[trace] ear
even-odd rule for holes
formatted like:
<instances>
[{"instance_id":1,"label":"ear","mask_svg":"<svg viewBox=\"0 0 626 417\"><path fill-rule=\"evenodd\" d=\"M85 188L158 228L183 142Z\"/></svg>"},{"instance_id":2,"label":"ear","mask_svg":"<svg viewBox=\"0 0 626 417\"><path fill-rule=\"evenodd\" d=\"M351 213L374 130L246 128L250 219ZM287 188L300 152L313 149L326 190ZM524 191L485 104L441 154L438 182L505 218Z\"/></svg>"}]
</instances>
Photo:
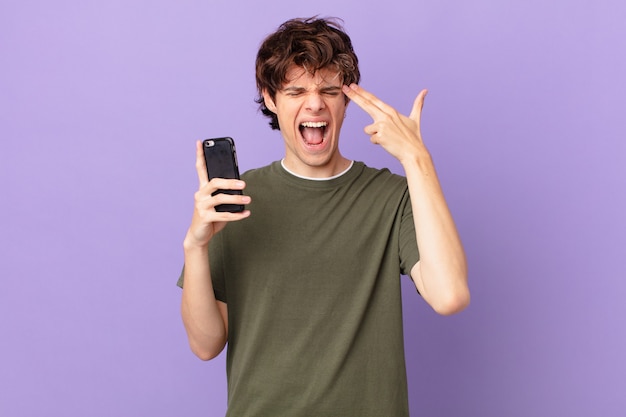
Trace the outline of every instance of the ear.
<instances>
[{"instance_id":1,"label":"ear","mask_svg":"<svg viewBox=\"0 0 626 417\"><path fill-rule=\"evenodd\" d=\"M276 106L274 101L271 97L267 90L263 90L263 96L265 105L268 109L274 113L276 113Z\"/></svg>"}]
</instances>

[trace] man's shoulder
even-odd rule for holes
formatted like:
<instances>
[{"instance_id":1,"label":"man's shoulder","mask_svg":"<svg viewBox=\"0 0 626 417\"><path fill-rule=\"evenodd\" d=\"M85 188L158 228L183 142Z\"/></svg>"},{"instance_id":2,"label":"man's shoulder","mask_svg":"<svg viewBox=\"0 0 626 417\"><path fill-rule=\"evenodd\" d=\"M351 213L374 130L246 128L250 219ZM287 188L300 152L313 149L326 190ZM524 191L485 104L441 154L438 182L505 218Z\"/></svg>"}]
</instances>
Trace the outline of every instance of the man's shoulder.
<instances>
[{"instance_id":1,"label":"man's shoulder","mask_svg":"<svg viewBox=\"0 0 626 417\"><path fill-rule=\"evenodd\" d=\"M387 168L377 168L368 166L364 163L360 162L354 162L362 165L362 169L361 178L372 181L389 184L394 184L398 186L406 186L406 178L403 176L392 172Z\"/></svg>"},{"instance_id":2,"label":"man's shoulder","mask_svg":"<svg viewBox=\"0 0 626 417\"><path fill-rule=\"evenodd\" d=\"M369 175L377 176L390 177L405 178L400 175L396 174L392 172L386 167L380 168L372 167L363 162L355 161L355 166L362 165L363 167L363 171Z\"/></svg>"},{"instance_id":3,"label":"man's shoulder","mask_svg":"<svg viewBox=\"0 0 626 417\"><path fill-rule=\"evenodd\" d=\"M275 171L276 168L275 165L280 162L273 162L269 164L261 167L255 168L250 169L246 171L241 175L241 179L245 181L253 181L265 178L272 175Z\"/></svg>"}]
</instances>

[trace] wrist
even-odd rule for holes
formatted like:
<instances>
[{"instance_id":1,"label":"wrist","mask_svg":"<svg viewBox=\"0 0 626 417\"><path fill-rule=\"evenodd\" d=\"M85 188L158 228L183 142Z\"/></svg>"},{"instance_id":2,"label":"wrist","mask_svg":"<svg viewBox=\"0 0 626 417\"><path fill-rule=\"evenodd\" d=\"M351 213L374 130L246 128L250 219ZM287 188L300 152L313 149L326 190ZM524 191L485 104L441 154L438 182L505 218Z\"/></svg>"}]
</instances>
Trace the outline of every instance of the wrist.
<instances>
[{"instance_id":1,"label":"wrist","mask_svg":"<svg viewBox=\"0 0 626 417\"><path fill-rule=\"evenodd\" d=\"M407 173L412 172L419 172L426 176L428 176L435 171L433 161L431 155L427 150L423 152L414 154L408 154L400 160L400 162Z\"/></svg>"},{"instance_id":2,"label":"wrist","mask_svg":"<svg viewBox=\"0 0 626 417\"><path fill-rule=\"evenodd\" d=\"M189 231L188 231L184 239L183 244L183 248L185 253L189 253L200 252L206 253L208 251L209 241L203 242L198 241L197 239L193 237Z\"/></svg>"}]
</instances>

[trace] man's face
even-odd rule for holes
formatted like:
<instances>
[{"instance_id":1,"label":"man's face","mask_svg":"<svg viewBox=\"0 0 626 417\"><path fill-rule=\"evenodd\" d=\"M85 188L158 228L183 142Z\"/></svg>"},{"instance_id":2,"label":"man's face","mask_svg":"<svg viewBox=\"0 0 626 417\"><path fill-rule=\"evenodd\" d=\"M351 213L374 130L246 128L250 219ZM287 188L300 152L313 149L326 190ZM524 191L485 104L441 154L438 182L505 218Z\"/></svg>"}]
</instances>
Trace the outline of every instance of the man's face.
<instances>
[{"instance_id":1,"label":"man's face","mask_svg":"<svg viewBox=\"0 0 626 417\"><path fill-rule=\"evenodd\" d=\"M287 81L277 93L274 101L266 92L264 96L266 107L277 115L282 135L286 145L285 164L287 168L298 174L311 177L325 177L337 174L345 168L344 160L339 153L338 146L339 135L347 104L342 90L342 80L339 72L324 68L313 75L300 67L294 66L287 72Z\"/></svg>"}]
</instances>

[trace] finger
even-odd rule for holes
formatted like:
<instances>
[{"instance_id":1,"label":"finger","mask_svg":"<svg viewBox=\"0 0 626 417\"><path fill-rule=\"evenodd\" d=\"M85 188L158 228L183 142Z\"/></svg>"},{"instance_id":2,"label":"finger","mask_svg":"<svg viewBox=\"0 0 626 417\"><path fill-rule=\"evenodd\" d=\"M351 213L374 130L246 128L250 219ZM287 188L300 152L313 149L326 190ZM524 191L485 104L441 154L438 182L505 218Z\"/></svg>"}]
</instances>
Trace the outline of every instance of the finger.
<instances>
[{"instance_id":1,"label":"finger","mask_svg":"<svg viewBox=\"0 0 626 417\"><path fill-rule=\"evenodd\" d=\"M226 212L228 211L220 212L215 212L214 219L215 217L215 222L229 222L241 220L245 218L250 216L251 213L250 210L245 210L241 212Z\"/></svg>"},{"instance_id":2,"label":"finger","mask_svg":"<svg viewBox=\"0 0 626 417\"><path fill-rule=\"evenodd\" d=\"M251 202L251 198L246 195L233 194L223 193L218 193L213 196L212 204L214 207L217 206L226 204L235 205L246 205Z\"/></svg>"},{"instance_id":3,"label":"finger","mask_svg":"<svg viewBox=\"0 0 626 417\"><path fill-rule=\"evenodd\" d=\"M195 196L196 202L202 202L213 201L215 196L220 195L215 193L219 190L243 190L246 186L245 182L241 180L237 180L218 178L214 178L196 191ZM218 206L219 203L213 204Z\"/></svg>"},{"instance_id":4,"label":"finger","mask_svg":"<svg viewBox=\"0 0 626 417\"><path fill-rule=\"evenodd\" d=\"M202 187L206 185L209 181L208 178L208 174L202 145L202 141L198 140L196 143L196 168L199 181L199 186Z\"/></svg>"},{"instance_id":5,"label":"finger","mask_svg":"<svg viewBox=\"0 0 626 417\"><path fill-rule=\"evenodd\" d=\"M387 112L392 108L377 98L377 97L355 84L351 84L350 86L343 86L342 91L354 102L374 119L376 119L383 113Z\"/></svg>"},{"instance_id":6,"label":"finger","mask_svg":"<svg viewBox=\"0 0 626 417\"><path fill-rule=\"evenodd\" d=\"M394 111L394 108L386 103L380 99L375 95L357 84L353 84L349 87L359 95L371 103L379 109L387 113Z\"/></svg>"},{"instance_id":7,"label":"finger","mask_svg":"<svg viewBox=\"0 0 626 417\"><path fill-rule=\"evenodd\" d=\"M419 93L414 102L412 110L409 116L412 120L416 121L419 125L421 117L421 113L422 111L425 98L429 90L424 89Z\"/></svg>"},{"instance_id":8,"label":"finger","mask_svg":"<svg viewBox=\"0 0 626 417\"><path fill-rule=\"evenodd\" d=\"M207 189L201 189L196 192L194 196L195 200L195 210L201 217L206 219L211 222L215 221L216 206L227 204L232 205L247 205L251 203L251 197L246 195L221 193L209 194L205 191Z\"/></svg>"},{"instance_id":9,"label":"finger","mask_svg":"<svg viewBox=\"0 0 626 417\"><path fill-rule=\"evenodd\" d=\"M378 131L378 127L375 123L373 124L368 125L364 128L364 132L368 135L371 136L376 134Z\"/></svg>"},{"instance_id":10,"label":"finger","mask_svg":"<svg viewBox=\"0 0 626 417\"><path fill-rule=\"evenodd\" d=\"M197 220L195 221L203 224L212 223L215 225L222 222L228 222L240 220L250 215L250 210L244 210L240 212L216 211L213 206L212 208L197 212L194 217Z\"/></svg>"},{"instance_id":11,"label":"finger","mask_svg":"<svg viewBox=\"0 0 626 417\"><path fill-rule=\"evenodd\" d=\"M212 189L216 190L220 189L225 190L243 190L246 184L243 180L235 179L229 179L217 177L211 180L210 183Z\"/></svg>"}]
</instances>

